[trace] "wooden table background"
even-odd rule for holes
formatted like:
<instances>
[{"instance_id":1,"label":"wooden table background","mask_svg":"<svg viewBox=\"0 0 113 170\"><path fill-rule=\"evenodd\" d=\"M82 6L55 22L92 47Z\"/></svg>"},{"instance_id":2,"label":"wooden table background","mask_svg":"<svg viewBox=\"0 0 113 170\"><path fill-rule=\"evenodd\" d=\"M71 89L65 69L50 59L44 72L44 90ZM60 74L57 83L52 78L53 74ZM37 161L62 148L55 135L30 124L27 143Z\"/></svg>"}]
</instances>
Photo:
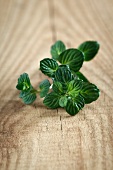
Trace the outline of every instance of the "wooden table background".
<instances>
[{"instance_id":1,"label":"wooden table background","mask_svg":"<svg viewBox=\"0 0 113 170\"><path fill-rule=\"evenodd\" d=\"M0 0L0 170L113 170L113 0L61 0ZM69 47L76 47L85 40L97 40L101 46L100 50L97 56L94 60L85 63L82 69L85 75L89 77L90 81L96 84L101 89L101 97L95 102L86 106L79 114L74 117L70 117L63 109L54 110L48 109L42 104L42 101L39 97L34 104L29 106L24 105L18 97L18 92L15 87L20 74L27 72L30 76L33 85L36 87L39 82L45 78L38 69L39 67L39 61L45 57L50 57L50 46L57 40L62 40Z\"/></svg>"}]
</instances>

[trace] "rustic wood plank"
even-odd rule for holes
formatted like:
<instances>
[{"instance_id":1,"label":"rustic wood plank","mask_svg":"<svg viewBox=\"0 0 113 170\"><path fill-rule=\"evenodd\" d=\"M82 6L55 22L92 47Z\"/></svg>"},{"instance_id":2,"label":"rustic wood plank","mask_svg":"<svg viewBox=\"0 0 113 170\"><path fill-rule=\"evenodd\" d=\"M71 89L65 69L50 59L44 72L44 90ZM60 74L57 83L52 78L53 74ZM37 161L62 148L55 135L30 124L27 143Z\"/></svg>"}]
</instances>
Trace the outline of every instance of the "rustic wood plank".
<instances>
[{"instance_id":1,"label":"rustic wood plank","mask_svg":"<svg viewBox=\"0 0 113 170\"><path fill-rule=\"evenodd\" d=\"M0 70L1 68L0 77L0 110L0 170L52 170L67 170L71 169L82 170L113 170L113 85L113 70L112 66L113 60L113 49L112 47L113 41L112 37L113 33L113 17L112 13L113 9L113 0L107 0L96 1L86 0L69 0L63 0L59 1L55 0L47 0L49 1L39 0L28 1L22 0L0 0ZM85 63L82 69L84 73L93 83L97 84L101 91L100 99L90 105L87 105L78 115L71 117L62 109L55 110L47 109L42 103L42 101L39 97L35 103L30 106L25 106L18 98L18 93L15 87L18 76L25 71L29 73L35 87L44 77L38 70L39 63L40 59L50 56L49 51L51 43L59 38L64 41L68 47L76 47L82 42L86 40L96 40L100 42L101 48L96 58L90 62Z\"/></svg>"},{"instance_id":2,"label":"rustic wood plank","mask_svg":"<svg viewBox=\"0 0 113 170\"><path fill-rule=\"evenodd\" d=\"M49 55L49 50L50 46L49 45L52 41L52 35L50 27L49 17L48 10L48 3L43 1L38 1L28 2L21 0L23 1L12 1L10 5L8 0L9 7L11 4L10 11L10 15L7 16L7 12L8 4L5 8L6 1L3 1L3 5L1 5L1 9L4 5L4 13L6 12L6 16L2 14L3 18L1 16L1 24L3 28L3 30L1 34L1 42L0 40L1 50L0 48L1 59L0 63L1 73L0 77L2 81L1 82L0 87L4 87L1 91L1 97L5 97L4 94L6 92L11 93L7 96L12 96L15 94L11 94L14 91L16 83L16 77L20 75L21 73L26 72L33 74L35 70L38 71L39 63L40 59L45 57ZM9 17L7 19L3 16ZM5 23L6 19L8 21ZM46 49L47 53L44 51ZM41 49L43 48L44 50Z\"/></svg>"}]
</instances>

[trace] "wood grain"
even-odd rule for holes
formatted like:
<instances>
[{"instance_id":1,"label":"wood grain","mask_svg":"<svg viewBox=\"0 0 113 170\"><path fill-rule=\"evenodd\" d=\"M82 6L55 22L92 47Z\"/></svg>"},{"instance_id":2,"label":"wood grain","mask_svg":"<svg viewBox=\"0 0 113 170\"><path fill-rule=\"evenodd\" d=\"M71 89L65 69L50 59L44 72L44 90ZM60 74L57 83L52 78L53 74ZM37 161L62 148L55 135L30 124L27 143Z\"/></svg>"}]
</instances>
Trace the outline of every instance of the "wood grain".
<instances>
[{"instance_id":1,"label":"wood grain","mask_svg":"<svg viewBox=\"0 0 113 170\"><path fill-rule=\"evenodd\" d=\"M34 0L30 1L22 0L0 0L0 83L0 170L83 170L113 170L113 85L113 47L113 17L112 13L113 9L113 0L107 0L94 1L90 0L69 0L71 1L65 0ZM89 77L90 81L96 84L101 89L101 97L95 102L86 106L78 115L71 117L62 109L55 110L47 109L42 103L42 101L39 97L33 105L27 106L22 103L18 97L18 93L15 88L19 75L26 71L29 74L32 82L35 87L41 80L45 78L38 69L39 67L39 61L45 57L50 57L49 53L51 44L55 41L61 39L69 47L76 47L85 40L97 40L100 44L101 48L98 55L94 60L85 63L82 69L85 75Z\"/></svg>"}]
</instances>

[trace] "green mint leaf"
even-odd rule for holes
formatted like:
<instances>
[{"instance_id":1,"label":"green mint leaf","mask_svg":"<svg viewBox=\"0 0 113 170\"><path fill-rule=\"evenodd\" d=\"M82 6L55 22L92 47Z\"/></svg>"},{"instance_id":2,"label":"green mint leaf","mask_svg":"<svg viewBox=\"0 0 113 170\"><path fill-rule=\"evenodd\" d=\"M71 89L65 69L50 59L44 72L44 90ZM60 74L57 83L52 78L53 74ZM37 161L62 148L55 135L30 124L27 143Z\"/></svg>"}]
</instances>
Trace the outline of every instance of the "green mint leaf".
<instances>
[{"instance_id":1,"label":"green mint leaf","mask_svg":"<svg viewBox=\"0 0 113 170\"><path fill-rule=\"evenodd\" d=\"M87 41L83 43L77 48L84 53L84 55L85 59L83 60L88 61L92 59L93 59L98 52L100 46L98 42L96 41Z\"/></svg>"},{"instance_id":2,"label":"green mint leaf","mask_svg":"<svg viewBox=\"0 0 113 170\"><path fill-rule=\"evenodd\" d=\"M60 54L59 59L58 57L58 61L62 64L69 65L70 70L75 72L79 71L82 66L84 60L84 56L82 52L77 49L70 49L66 50Z\"/></svg>"},{"instance_id":3,"label":"green mint leaf","mask_svg":"<svg viewBox=\"0 0 113 170\"><path fill-rule=\"evenodd\" d=\"M54 109L59 107L59 101L60 97L57 93L53 92L50 93L45 96L47 97L45 97L43 102L45 106L50 107L48 108Z\"/></svg>"},{"instance_id":4,"label":"green mint leaf","mask_svg":"<svg viewBox=\"0 0 113 170\"><path fill-rule=\"evenodd\" d=\"M68 100L67 104L65 108L67 112L68 113L73 116L77 114L84 106L85 102L84 103L84 98L80 95L76 96L73 100L72 98Z\"/></svg>"},{"instance_id":5,"label":"green mint leaf","mask_svg":"<svg viewBox=\"0 0 113 170\"><path fill-rule=\"evenodd\" d=\"M24 73L21 75L20 76L18 79L18 83L16 87L19 91L20 90L26 91L31 88L31 85L29 77L27 73Z\"/></svg>"},{"instance_id":6,"label":"green mint leaf","mask_svg":"<svg viewBox=\"0 0 113 170\"><path fill-rule=\"evenodd\" d=\"M42 81L39 85L40 91L41 89L40 94L41 99L42 98L46 96L49 90L50 85L51 85L49 81L49 80L46 79Z\"/></svg>"},{"instance_id":7,"label":"green mint leaf","mask_svg":"<svg viewBox=\"0 0 113 170\"><path fill-rule=\"evenodd\" d=\"M57 41L56 43L51 46L51 51L50 51L53 59L58 60L59 55L65 50L66 50L66 48L63 42L61 41Z\"/></svg>"},{"instance_id":8,"label":"green mint leaf","mask_svg":"<svg viewBox=\"0 0 113 170\"><path fill-rule=\"evenodd\" d=\"M68 66L64 65L63 65L59 66L59 67L56 72L55 75L55 81L59 81L60 83L65 84L69 82L74 79L74 77L70 70Z\"/></svg>"},{"instance_id":9,"label":"green mint leaf","mask_svg":"<svg viewBox=\"0 0 113 170\"><path fill-rule=\"evenodd\" d=\"M36 99L36 89L35 91L32 87L27 91L21 91L19 97L22 98L22 99L25 104L29 104L33 103Z\"/></svg>"},{"instance_id":10,"label":"green mint leaf","mask_svg":"<svg viewBox=\"0 0 113 170\"><path fill-rule=\"evenodd\" d=\"M100 92L96 85L95 85L91 83L85 82L87 83L83 83L83 85L82 89L80 93L84 98L86 104L88 104L98 99L98 98L100 94Z\"/></svg>"},{"instance_id":11,"label":"green mint leaf","mask_svg":"<svg viewBox=\"0 0 113 170\"><path fill-rule=\"evenodd\" d=\"M40 61L40 69L42 72L43 73L48 76L50 77L54 77L55 73L58 68L58 63L53 59L46 58Z\"/></svg>"},{"instance_id":12,"label":"green mint leaf","mask_svg":"<svg viewBox=\"0 0 113 170\"><path fill-rule=\"evenodd\" d=\"M59 104L61 107L65 107L67 104L67 100L68 100L66 96L62 96L59 100Z\"/></svg>"},{"instance_id":13,"label":"green mint leaf","mask_svg":"<svg viewBox=\"0 0 113 170\"><path fill-rule=\"evenodd\" d=\"M85 82L89 82L87 78L80 72L76 72L76 74L78 78L79 79L84 81Z\"/></svg>"},{"instance_id":14,"label":"green mint leaf","mask_svg":"<svg viewBox=\"0 0 113 170\"><path fill-rule=\"evenodd\" d=\"M54 92L60 94L60 95L65 93L64 92L63 86L60 82L56 81L54 81L53 84L52 88Z\"/></svg>"},{"instance_id":15,"label":"green mint leaf","mask_svg":"<svg viewBox=\"0 0 113 170\"><path fill-rule=\"evenodd\" d=\"M79 93L82 88L83 85L81 80L76 80L78 79L74 80L73 79L70 83L69 81L68 87L67 94L72 97L74 97L78 96Z\"/></svg>"}]
</instances>

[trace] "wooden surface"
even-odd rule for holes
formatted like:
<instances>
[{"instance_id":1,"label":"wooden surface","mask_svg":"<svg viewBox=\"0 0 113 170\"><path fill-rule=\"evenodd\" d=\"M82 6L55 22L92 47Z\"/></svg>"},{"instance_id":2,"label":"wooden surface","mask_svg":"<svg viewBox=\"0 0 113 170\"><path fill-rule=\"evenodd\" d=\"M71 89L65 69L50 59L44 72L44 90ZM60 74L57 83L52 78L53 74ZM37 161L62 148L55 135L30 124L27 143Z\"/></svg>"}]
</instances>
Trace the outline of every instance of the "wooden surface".
<instances>
[{"instance_id":1,"label":"wooden surface","mask_svg":"<svg viewBox=\"0 0 113 170\"><path fill-rule=\"evenodd\" d=\"M113 0L94 0L96 1L88 0L0 0L0 170L113 170ZM45 78L39 71L39 61L45 57L50 57L49 53L51 44L60 39L69 47L76 47L85 40L96 40L100 43L101 48L96 58L90 62L85 63L82 69L83 73L88 76L91 82L96 84L101 89L101 95L99 99L90 105L87 105L79 114L74 117L70 117L63 109L53 110L47 109L42 103L42 101L39 97L36 102L30 106L25 106L18 97L18 92L15 88L19 75L26 71L29 74L33 85L36 87L39 82Z\"/></svg>"}]
</instances>

